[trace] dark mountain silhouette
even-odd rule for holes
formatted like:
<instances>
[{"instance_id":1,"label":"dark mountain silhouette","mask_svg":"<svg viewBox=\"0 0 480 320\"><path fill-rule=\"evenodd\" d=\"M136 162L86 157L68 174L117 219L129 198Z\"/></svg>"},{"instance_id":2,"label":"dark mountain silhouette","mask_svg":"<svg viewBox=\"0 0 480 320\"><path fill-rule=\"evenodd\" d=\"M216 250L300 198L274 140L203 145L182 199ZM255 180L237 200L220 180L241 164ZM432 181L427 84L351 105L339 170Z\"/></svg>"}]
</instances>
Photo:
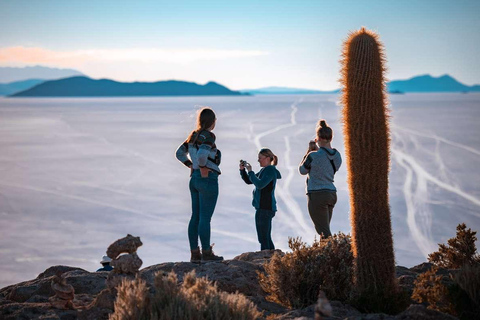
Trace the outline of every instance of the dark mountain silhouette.
<instances>
[{"instance_id":1,"label":"dark mountain silhouette","mask_svg":"<svg viewBox=\"0 0 480 320\"><path fill-rule=\"evenodd\" d=\"M407 80L398 80L389 82L387 86L389 91L414 92L471 92L480 91L480 85L468 86L461 83L452 77L448 75L444 75L439 77L433 77L430 75L420 75Z\"/></svg>"},{"instance_id":2,"label":"dark mountain silhouette","mask_svg":"<svg viewBox=\"0 0 480 320\"><path fill-rule=\"evenodd\" d=\"M467 86L459 82L449 75L445 75L438 77L433 77L429 75L421 75L405 80L397 80L387 83L387 88L389 93L425 92L480 92L480 85ZM280 87L267 87L265 88L239 90L242 92L253 94L331 94L340 92L339 89L331 91L320 91L307 89Z\"/></svg>"},{"instance_id":3,"label":"dark mountain silhouette","mask_svg":"<svg viewBox=\"0 0 480 320\"><path fill-rule=\"evenodd\" d=\"M203 86L192 82L175 81L143 82L124 83L106 79L96 80L85 77L72 77L64 79L47 81L27 90L13 94L12 97L102 97L125 96L193 96L216 95L243 95L240 92L231 90L215 82L209 82Z\"/></svg>"},{"instance_id":4,"label":"dark mountain silhouette","mask_svg":"<svg viewBox=\"0 0 480 320\"><path fill-rule=\"evenodd\" d=\"M36 85L45 81L44 79L28 79L30 80L18 81L4 84L0 83L0 96L9 95L14 94L14 93L26 90Z\"/></svg>"},{"instance_id":5,"label":"dark mountain silhouette","mask_svg":"<svg viewBox=\"0 0 480 320\"><path fill-rule=\"evenodd\" d=\"M71 69L64 69L52 68L40 66L35 66L33 67L24 67L20 68L16 67L0 67L0 83L7 83L26 80L31 79L40 79L51 80L70 77L75 76L85 76L81 72Z\"/></svg>"}]
</instances>

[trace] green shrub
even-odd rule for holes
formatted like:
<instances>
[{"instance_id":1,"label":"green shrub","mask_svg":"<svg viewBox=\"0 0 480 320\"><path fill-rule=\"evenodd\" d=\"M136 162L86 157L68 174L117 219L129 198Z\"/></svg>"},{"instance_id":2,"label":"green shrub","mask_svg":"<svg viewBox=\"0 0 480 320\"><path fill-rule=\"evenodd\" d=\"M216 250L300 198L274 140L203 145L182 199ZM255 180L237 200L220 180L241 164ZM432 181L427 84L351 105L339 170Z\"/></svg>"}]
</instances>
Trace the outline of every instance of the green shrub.
<instances>
[{"instance_id":1,"label":"green shrub","mask_svg":"<svg viewBox=\"0 0 480 320\"><path fill-rule=\"evenodd\" d=\"M429 254L428 259L430 262L441 268L454 269L460 268L465 264L469 264L480 263L480 258L477 252L475 241L477 240L476 233L470 229L466 229L465 223L457 225L457 230L456 237L448 240L448 245L439 244L439 251Z\"/></svg>"},{"instance_id":2,"label":"green shrub","mask_svg":"<svg viewBox=\"0 0 480 320\"><path fill-rule=\"evenodd\" d=\"M289 238L289 246L292 252L286 254L282 257L278 254L274 255L270 261L264 264L265 273L259 273L259 281L262 288L268 295L269 300L291 308L300 308L316 303L320 289L324 292L329 299L344 301L348 299L352 287L353 265L353 255L351 249L351 237L340 232L326 239L315 240L311 247L301 241L301 238Z\"/></svg>"},{"instance_id":3,"label":"green shrub","mask_svg":"<svg viewBox=\"0 0 480 320\"><path fill-rule=\"evenodd\" d=\"M238 293L231 294L218 290L216 286L205 278L196 278L194 271L184 275L184 282L178 286L176 273L172 272L166 276L158 272L155 278L155 292L154 296L149 296L145 282L139 279L132 282L124 282L118 287L119 294L115 303L115 312L111 315L110 320L128 320L147 319L156 320L179 319L193 320L212 319L236 319L241 320L256 319L262 316L257 310L255 305L244 296ZM132 307L139 310L131 310Z\"/></svg>"}]
</instances>

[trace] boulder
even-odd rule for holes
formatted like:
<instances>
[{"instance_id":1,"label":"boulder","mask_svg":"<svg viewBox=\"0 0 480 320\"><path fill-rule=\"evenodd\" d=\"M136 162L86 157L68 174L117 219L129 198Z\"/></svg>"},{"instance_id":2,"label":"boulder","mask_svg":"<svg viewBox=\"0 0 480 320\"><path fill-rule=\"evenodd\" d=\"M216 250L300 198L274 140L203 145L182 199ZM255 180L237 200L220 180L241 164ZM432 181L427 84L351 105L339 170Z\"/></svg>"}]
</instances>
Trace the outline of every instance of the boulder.
<instances>
[{"instance_id":1,"label":"boulder","mask_svg":"<svg viewBox=\"0 0 480 320\"><path fill-rule=\"evenodd\" d=\"M127 236L123 238L117 240L108 247L107 252L107 256L112 259L116 259L121 253L126 253L131 254L137 251L138 247L143 245L139 237L135 237L127 233Z\"/></svg>"},{"instance_id":2,"label":"boulder","mask_svg":"<svg viewBox=\"0 0 480 320\"><path fill-rule=\"evenodd\" d=\"M114 269L116 273L131 274L136 274L140 268L143 262L142 261L135 252L133 252L135 253L122 255L117 258L113 260L112 259L111 265Z\"/></svg>"}]
</instances>

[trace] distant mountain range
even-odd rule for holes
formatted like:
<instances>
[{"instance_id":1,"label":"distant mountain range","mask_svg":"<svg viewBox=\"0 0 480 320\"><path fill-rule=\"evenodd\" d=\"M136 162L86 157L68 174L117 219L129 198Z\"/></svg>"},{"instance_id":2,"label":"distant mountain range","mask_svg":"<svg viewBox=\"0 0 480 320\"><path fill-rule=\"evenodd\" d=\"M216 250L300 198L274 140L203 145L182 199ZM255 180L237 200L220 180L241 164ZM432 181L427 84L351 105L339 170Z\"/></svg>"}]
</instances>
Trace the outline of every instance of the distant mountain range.
<instances>
[{"instance_id":1,"label":"distant mountain range","mask_svg":"<svg viewBox=\"0 0 480 320\"><path fill-rule=\"evenodd\" d=\"M387 83L387 90L392 93L425 92L480 92L480 85L468 86L461 83L449 75L445 75L438 77L433 77L430 75L421 75L405 80L396 80ZM338 93L340 89L329 91L322 91L307 89L280 87L268 87L264 88L239 90L241 92L260 95L258 94L327 94Z\"/></svg>"},{"instance_id":2,"label":"distant mountain range","mask_svg":"<svg viewBox=\"0 0 480 320\"><path fill-rule=\"evenodd\" d=\"M36 79L51 80L76 76L84 76L84 74L76 70L70 69L64 69L52 68L40 66L35 66L31 67L0 67L0 83L6 83L17 82L27 80Z\"/></svg>"},{"instance_id":3,"label":"distant mountain range","mask_svg":"<svg viewBox=\"0 0 480 320\"><path fill-rule=\"evenodd\" d=\"M413 92L480 92L480 85L467 86L459 82L455 79L449 75L445 75L438 77L433 77L429 75L420 75L407 80L400 80L392 81L387 84L388 91Z\"/></svg>"},{"instance_id":4,"label":"distant mountain range","mask_svg":"<svg viewBox=\"0 0 480 320\"><path fill-rule=\"evenodd\" d=\"M0 83L0 95L8 95L14 97L72 97L89 96L93 97L110 96L181 96L204 95L235 95L302 94L335 94L341 90L324 91L308 89L281 87L269 87L236 91L231 90L215 82L210 82L204 85L200 85L192 82L178 81L141 82L124 83L106 79L96 80L83 76L75 76L56 80L46 80L42 78L36 78L8 83ZM480 92L480 85L467 86L448 75L433 77L429 75L423 75L404 80L396 80L387 83L387 88L390 93L437 92ZM43 67L31 67L32 71L42 71L44 76L59 76L68 72L79 73L77 70L47 68ZM24 72L26 68L0 68L0 79L7 77L2 72L14 72L10 69L16 69L16 72Z\"/></svg>"},{"instance_id":5,"label":"distant mountain range","mask_svg":"<svg viewBox=\"0 0 480 320\"><path fill-rule=\"evenodd\" d=\"M3 84L0 83L0 96L9 95L14 94L14 93L26 90L32 87L45 81L44 79L31 79L27 80L19 81Z\"/></svg>"},{"instance_id":6,"label":"distant mountain range","mask_svg":"<svg viewBox=\"0 0 480 320\"><path fill-rule=\"evenodd\" d=\"M126 96L197 96L216 95L220 96L231 95L242 95L242 93L237 91L233 91L215 82L209 82L203 86L192 82L177 81L139 82L125 83L106 79L96 80L86 77L72 77L58 80L52 80L41 83L29 89L11 95L11 97L103 97Z\"/></svg>"}]
</instances>

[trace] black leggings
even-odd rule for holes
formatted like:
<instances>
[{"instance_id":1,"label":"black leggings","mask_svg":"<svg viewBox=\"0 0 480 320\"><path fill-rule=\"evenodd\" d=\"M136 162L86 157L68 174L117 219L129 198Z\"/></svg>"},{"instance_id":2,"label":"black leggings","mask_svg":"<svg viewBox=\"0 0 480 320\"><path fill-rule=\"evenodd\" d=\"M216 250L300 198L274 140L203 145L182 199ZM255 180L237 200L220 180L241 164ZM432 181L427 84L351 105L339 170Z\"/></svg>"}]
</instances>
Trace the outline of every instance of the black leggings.
<instances>
[{"instance_id":1,"label":"black leggings","mask_svg":"<svg viewBox=\"0 0 480 320\"><path fill-rule=\"evenodd\" d=\"M255 217L256 227L257 232L258 240L261 246L261 250L274 250L275 247L271 238L272 219L275 215L274 211L262 209L257 209Z\"/></svg>"}]
</instances>

